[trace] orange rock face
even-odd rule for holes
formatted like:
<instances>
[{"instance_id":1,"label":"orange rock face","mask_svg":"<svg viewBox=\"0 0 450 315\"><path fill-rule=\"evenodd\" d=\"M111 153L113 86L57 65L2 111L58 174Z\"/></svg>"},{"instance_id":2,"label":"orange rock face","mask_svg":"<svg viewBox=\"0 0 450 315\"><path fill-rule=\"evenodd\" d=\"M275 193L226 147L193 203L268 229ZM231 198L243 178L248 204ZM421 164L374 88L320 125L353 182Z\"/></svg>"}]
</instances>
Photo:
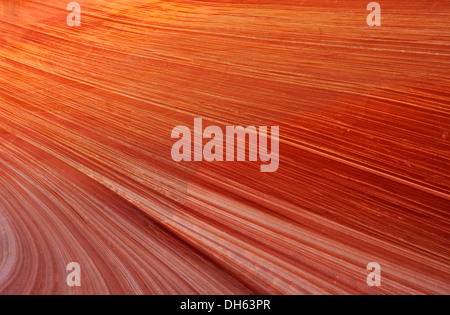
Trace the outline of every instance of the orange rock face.
<instances>
[{"instance_id":1,"label":"orange rock face","mask_svg":"<svg viewBox=\"0 0 450 315\"><path fill-rule=\"evenodd\" d=\"M137 0L123 1L81 0L81 27L68 27L66 4L59 1L2 1L0 15L0 294L450 294L450 37L450 9L447 1L389 1L382 4L382 27L369 27L366 22L368 1L249 1L161 1ZM193 127L194 118L203 118L204 125L229 126L280 126L280 166L276 173L260 173L260 162L173 162L171 130L178 125ZM70 261L81 264L82 287L68 287L66 281ZM380 263L382 282L380 287L368 287L366 266L372 262Z\"/></svg>"}]
</instances>

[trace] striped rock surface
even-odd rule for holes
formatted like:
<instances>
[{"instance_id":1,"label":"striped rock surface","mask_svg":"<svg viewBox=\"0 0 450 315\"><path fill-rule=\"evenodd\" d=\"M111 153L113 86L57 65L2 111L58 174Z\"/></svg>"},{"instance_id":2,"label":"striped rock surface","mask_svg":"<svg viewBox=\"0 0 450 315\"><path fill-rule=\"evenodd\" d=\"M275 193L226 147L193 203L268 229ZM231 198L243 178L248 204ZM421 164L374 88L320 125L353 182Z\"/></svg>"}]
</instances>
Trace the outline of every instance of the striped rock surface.
<instances>
[{"instance_id":1,"label":"striped rock surface","mask_svg":"<svg viewBox=\"0 0 450 315\"><path fill-rule=\"evenodd\" d=\"M258 0L231 1L81 0L81 27L68 27L65 0L27 1L2 0L0 11L0 294L450 294L450 36L450 10L448 1L382 1L382 27L369 27L366 22L368 1ZM194 118L202 117L205 126L280 126L280 169L274 173L260 173L260 162L174 162L171 157L171 130L178 125L193 127ZM382 287L368 287L366 265L372 261L382 265ZM66 265L77 261L82 267L82 287L68 287Z\"/></svg>"}]
</instances>

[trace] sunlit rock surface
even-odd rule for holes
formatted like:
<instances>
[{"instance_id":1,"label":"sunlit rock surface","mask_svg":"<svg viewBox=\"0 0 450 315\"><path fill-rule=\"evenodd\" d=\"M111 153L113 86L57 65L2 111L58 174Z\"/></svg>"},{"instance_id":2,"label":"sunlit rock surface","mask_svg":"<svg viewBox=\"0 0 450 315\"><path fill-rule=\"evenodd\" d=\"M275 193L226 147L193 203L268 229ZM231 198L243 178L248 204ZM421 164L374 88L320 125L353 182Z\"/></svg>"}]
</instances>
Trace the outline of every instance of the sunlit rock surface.
<instances>
[{"instance_id":1,"label":"sunlit rock surface","mask_svg":"<svg viewBox=\"0 0 450 315\"><path fill-rule=\"evenodd\" d=\"M449 242L450 180L450 10L447 1L388 1L382 3L382 27L367 26L367 1L222 1L108 1L94 0L78 1L82 9L82 27L67 27L67 1L1 1L0 28L0 294L327 294L450 294ZM280 169L274 173L260 173L260 162L173 163L171 129L179 125L192 126L195 117L202 117L205 125L280 126ZM82 287L68 287L66 265L76 261L82 266ZM377 261L382 267L382 287L368 287L366 265Z\"/></svg>"}]
</instances>

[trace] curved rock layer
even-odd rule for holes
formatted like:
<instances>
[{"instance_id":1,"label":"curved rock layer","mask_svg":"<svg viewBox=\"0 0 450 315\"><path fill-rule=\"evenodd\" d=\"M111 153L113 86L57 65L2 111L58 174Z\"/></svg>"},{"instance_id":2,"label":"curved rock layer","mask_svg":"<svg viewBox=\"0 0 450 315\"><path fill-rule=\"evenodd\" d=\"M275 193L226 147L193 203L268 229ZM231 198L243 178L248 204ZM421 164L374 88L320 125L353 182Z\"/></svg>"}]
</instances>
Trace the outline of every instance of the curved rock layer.
<instances>
[{"instance_id":1,"label":"curved rock layer","mask_svg":"<svg viewBox=\"0 0 450 315\"><path fill-rule=\"evenodd\" d=\"M0 294L450 294L449 242L450 178L450 10L448 1L386 1L382 3L382 27L369 27L366 22L368 1L266 0L161 1L143 0L117 1L81 0L82 26L68 27L66 1L2 1L0 28ZM193 128L194 118L202 117L205 125L280 126L280 169L274 173L260 173L260 162L174 162L171 157L171 130L180 124ZM368 287L366 265L372 261L381 264L382 287ZM81 264L82 287L69 287L66 283L68 263Z\"/></svg>"}]
</instances>

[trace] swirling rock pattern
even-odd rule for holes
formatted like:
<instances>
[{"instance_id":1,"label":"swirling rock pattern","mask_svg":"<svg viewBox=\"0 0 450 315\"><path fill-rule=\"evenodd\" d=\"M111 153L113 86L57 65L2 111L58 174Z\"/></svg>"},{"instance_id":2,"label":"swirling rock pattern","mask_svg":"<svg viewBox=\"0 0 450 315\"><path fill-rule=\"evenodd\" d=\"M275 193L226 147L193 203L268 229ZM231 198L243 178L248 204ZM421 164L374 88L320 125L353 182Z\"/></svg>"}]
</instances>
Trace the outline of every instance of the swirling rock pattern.
<instances>
[{"instance_id":1,"label":"swirling rock pattern","mask_svg":"<svg viewBox=\"0 0 450 315\"><path fill-rule=\"evenodd\" d=\"M150 0L106 1L94 0L78 1L82 8L82 27L68 27L65 1L3 1L0 22L0 294L450 294L449 244L450 176L450 30L448 1L390 1L382 4L382 27L371 28L366 25L367 1L252 1L162 1ZM180 125L192 126L194 117L203 117L205 124L228 125L281 126L280 170L272 174L259 173L259 163L174 163L170 157L172 127ZM369 287L366 283L368 262L378 262L382 267L382 287ZM78 262L82 268L82 287L66 286L67 263Z\"/></svg>"}]
</instances>

